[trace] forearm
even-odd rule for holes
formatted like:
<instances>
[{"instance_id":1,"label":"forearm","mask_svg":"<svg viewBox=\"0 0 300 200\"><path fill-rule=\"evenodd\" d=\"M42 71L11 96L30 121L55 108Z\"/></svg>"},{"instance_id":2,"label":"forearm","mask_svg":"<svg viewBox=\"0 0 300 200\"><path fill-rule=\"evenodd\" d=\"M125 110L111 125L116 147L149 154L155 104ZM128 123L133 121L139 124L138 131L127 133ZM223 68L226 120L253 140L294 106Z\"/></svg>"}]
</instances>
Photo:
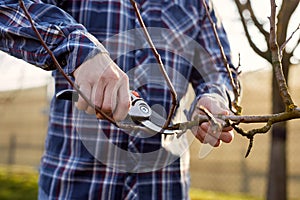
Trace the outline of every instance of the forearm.
<instances>
[{"instance_id":1,"label":"forearm","mask_svg":"<svg viewBox=\"0 0 300 200\"><path fill-rule=\"evenodd\" d=\"M25 4L34 22L36 27L49 48L54 54L58 60L64 67L65 72L69 74L73 72L77 66L81 65L86 59L95 55L100 52L106 52L105 48L92 36L87 31L82 25L77 23L73 18L62 10L54 6L40 2L24 1ZM52 59L37 37L23 11L20 7L18 1L5 1L0 4L0 50L4 51L16 57L47 70L51 70L55 69Z\"/></svg>"},{"instance_id":2,"label":"forearm","mask_svg":"<svg viewBox=\"0 0 300 200\"><path fill-rule=\"evenodd\" d=\"M226 33L222 24L216 15L213 9L209 9L209 14L205 11L203 4L199 11L200 19L201 28L197 39L200 45L200 47L196 53L195 69L196 73L193 73L191 81L198 96L205 94L211 94L215 93L221 96L226 99L228 95L233 99L234 98L233 89L231 83L230 77L224 63L224 59L220 49L218 41L213 33L214 33L214 28L219 38L219 42L221 43L223 52L227 60L235 82L238 82L237 77L236 70L231 61L231 51L228 39ZM211 18L216 26L213 26L210 21Z\"/></svg>"},{"instance_id":3,"label":"forearm","mask_svg":"<svg viewBox=\"0 0 300 200\"><path fill-rule=\"evenodd\" d=\"M199 12L200 17L200 21L201 27L197 40L199 44L199 48L195 52L194 67L191 78L190 80L195 90L196 98L191 107L190 116L198 102L201 98L209 96L209 98L215 99L228 108L231 102L234 98L233 88L232 87L230 78L226 68L224 64L223 59L219 45L215 36L213 33L214 32L213 27L210 21L204 8L202 7ZM225 31L222 25L214 13L213 9L210 9L210 16L213 20L216 25L215 27L217 32L229 65L230 69L233 73L234 82L238 83L236 71L235 67L231 64L231 52L229 42Z\"/></svg>"}]
</instances>

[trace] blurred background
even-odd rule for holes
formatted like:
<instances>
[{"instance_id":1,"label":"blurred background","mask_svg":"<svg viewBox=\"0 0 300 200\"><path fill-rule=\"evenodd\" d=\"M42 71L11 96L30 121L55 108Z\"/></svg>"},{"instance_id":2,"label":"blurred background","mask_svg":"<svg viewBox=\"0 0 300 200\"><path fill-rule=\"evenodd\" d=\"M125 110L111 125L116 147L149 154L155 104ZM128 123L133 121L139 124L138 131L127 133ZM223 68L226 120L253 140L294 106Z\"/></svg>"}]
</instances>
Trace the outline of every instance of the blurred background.
<instances>
[{"instance_id":1,"label":"blurred background","mask_svg":"<svg viewBox=\"0 0 300 200\"><path fill-rule=\"evenodd\" d=\"M14 177L15 172L21 176L20 185L29 184L36 189L37 173L41 156L43 151L47 128L49 102L53 94L53 81L49 72L43 71L20 60L11 57L0 51L0 176L0 193L9 198L11 194L2 190L7 181L7 175ZM268 185L268 171L270 166L271 143L272 139L270 131L266 134L255 136L253 150L248 158L244 158L249 140L236 134L232 144L223 144L220 148L216 148L204 158L200 158L199 154L201 145L198 141L194 141L190 149L191 153L191 187L196 190L212 191L217 193L236 194L243 194L251 196L255 199L265 199ZM250 46L245 34L236 5L233 0L225 0L221 1L214 1L217 11L222 19L232 47L232 53L234 64L238 64L239 57L242 71L241 80L243 91L242 105L244 115L260 115L272 113L272 104L273 100L272 89L272 70L268 61L255 53ZM299 120L294 120L287 123L286 151L287 199L300 199L300 156L300 138L299 134L300 126ZM300 73L299 59L300 55L299 44L290 60L288 82L290 91L296 104L300 104L300 81L297 77ZM252 1L253 8L258 18L262 19L261 24L265 23L270 12L265 10L269 7L269 1ZM256 29L250 27L252 36L261 51L267 50L264 39ZM299 23L300 14L298 6L291 18L290 27L288 32L289 36ZM299 38L299 31L293 36L297 40L286 48L291 50ZM255 125L244 125L245 129L252 129ZM25 172L29 170L32 176L27 176ZM247 1L241 1L245 6Z\"/></svg>"}]
</instances>

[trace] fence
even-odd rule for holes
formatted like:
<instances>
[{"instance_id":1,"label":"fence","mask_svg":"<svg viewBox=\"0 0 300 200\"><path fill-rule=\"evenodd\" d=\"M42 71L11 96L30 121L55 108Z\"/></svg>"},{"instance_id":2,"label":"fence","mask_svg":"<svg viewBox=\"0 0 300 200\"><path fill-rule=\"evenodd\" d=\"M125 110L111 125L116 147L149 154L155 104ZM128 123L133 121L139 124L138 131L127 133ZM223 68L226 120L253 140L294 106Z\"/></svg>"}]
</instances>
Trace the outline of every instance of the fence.
<instances>
[{"instance_id":1,"label":"fence","mask_svg":"<svg viewBox=\"0 0 300 200\"><path fill-rule=\"evenodd\" d=\"M37 144L33 144L32 142L28 141L18 141L16 134L10 134L9 138L8 136L8 140L5 145L3 140L1 145L0 148L0 163L7 165L27 165L33 167L38 167L39 165L41 155L42 157L43 149L43 143Z\"/></svg>"},{"instance_id":2,"label":"fence","mask_svg":"<svg viewBox=\"0 0 300 200\"><path fill-rule=\"evenodd\" d=\"M15 91L0 92L0 100L9 98L13 94L14 98L9 101L0 101L0 163L8 164L28 165L38 167L41 155L42 155L48 120L48 113L46 112L49 105L47 97L47 86L36 88L26 89Z\"/></svg>"}]
</instances>

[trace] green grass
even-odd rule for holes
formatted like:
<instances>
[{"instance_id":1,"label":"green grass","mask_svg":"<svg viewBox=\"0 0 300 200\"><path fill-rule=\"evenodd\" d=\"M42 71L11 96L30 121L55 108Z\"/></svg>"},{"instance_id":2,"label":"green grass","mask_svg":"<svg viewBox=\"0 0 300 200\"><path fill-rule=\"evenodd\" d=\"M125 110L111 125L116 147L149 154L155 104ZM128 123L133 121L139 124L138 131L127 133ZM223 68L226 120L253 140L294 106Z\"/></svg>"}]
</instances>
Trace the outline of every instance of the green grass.
<instances>
[{"instance_id":1,"label":"green grass","mask_svg":"<svg viewBox=\"0 0 300 200\"><path fill-rule=\"evenodd\" d=\"M21 167L0 167L0 200L30 200L37 199L38 187L38 173L32 169L25 169ZM260 199L241 195L237 195L225 194L207 191L203 191L196 189L191 189L190 194L192 200L251 200L258 200Z\"/></svg>"},{"instance_id":2,"label":"green grass","mask_svg":"<svg viewBox=\"0 0 300 200\"><path fill-rule=\"evenodd\" d=\"M227 194L219 193L211 191L204 191L196 189L192 189L191 188L190 193L191 200L262 200L262 199L245 195L241 194Z\"/></svg>"},{"instance_id":3,"label":"green grass","mask_svg":"<svg viewBox=\"0 0 300 200\"><path fill-rule=\"evenodd\" d=\"M38 173L33 170L23 169L12 167L14 168L0 167L0 199L3 200L32 200L37 199L38 187Z\"/></svg>"}]
</instances>

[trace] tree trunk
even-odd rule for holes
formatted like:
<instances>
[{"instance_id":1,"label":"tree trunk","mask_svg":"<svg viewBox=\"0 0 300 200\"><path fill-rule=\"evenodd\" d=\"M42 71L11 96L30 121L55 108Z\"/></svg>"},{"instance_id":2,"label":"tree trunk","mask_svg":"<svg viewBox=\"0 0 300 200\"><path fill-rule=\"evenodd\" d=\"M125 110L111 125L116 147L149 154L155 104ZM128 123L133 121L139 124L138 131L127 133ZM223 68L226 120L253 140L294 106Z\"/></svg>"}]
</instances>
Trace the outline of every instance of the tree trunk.
<instances>
[{"instance_id":1,"label":"tree trunk","mask_svg":"<svg viewBox=\"0 0 300 200\"><path fill-rule=\"evenodd\" d=\"M287 172L286 167L287 169L286 160L286 127L285 123L281 123L273 126L272 133L272 138L270 156L269 174L268 181L267 200L286 200L287 198Z\"/></svg>"},{"instance_id":2,"label":"tree trunk","mask_svg":"<svg viewBox=\"0 0 300 200\"><path fill-rule=\"evenodd\" d=\"M286 122L282 122L280 123L274 124L272 130L272 134L270 156L269 173L268 177L267 200L287 200L287 158L286 154L287 144L287 129ZM272 87L272 113L278 113L284 111L285 107L280 96L277 83L273 72ZM290 64L285 64L286 60L283 59L283 71L287 81L289 68L288 65Z\"/></svg>"}]
</instances>

